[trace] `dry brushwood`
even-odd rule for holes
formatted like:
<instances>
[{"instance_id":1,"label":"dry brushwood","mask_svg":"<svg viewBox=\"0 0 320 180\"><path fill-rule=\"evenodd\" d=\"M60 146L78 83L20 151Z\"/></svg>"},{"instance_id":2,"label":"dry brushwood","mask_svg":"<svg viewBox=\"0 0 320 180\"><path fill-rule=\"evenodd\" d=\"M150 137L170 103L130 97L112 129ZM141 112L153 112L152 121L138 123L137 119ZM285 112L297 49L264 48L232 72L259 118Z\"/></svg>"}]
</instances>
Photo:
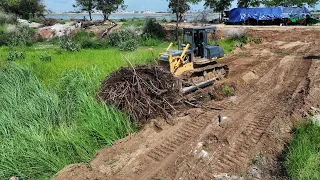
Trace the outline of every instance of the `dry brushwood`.
<instances>
[{"instance_id":1,"label":"dry brushwood","mask_svg":"<svg viewBox=\"0 0 320 180\"><path fill-rule=\"evenodd\" d=\"M106 103L114 106L130 115L137 123L142 124L146 123L148 120L157 116L162 116L166 118L175 108L174 108L180 101L180 82L170 73L157 66L144 66L139 66L134 68L130 67L122 68L108 76L103 83L100 91L98 94L98 98L103 100Z\"/></svg>"}]
</instances>

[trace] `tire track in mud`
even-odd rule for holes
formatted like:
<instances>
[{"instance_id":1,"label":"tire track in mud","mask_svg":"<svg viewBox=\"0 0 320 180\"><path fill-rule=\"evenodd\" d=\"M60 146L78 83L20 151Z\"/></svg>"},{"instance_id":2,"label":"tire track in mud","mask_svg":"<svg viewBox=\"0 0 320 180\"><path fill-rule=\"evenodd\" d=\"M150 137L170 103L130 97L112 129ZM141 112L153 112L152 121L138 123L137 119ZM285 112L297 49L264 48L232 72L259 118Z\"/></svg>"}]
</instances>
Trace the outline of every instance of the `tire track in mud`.
<instances>
[{"instance_id":1,"label":"tire track in mud","mask_svg":"<svg viewBox=\"0 0 320 180\"><path fill-rule=\"evenodd\" d=\"M255 147L255 145L259 142L265 131L268 127L274 117L265 117L261 116L256 118L247 125L245 129L236 140L234 148L233 148L218 159L218 161L215 166L214 171L220 172L229 171L227 172L234 170L233 168L240 166L250 157L250 150Z\"/></svg>"},{"instance_id":2,"label":"tire track in mud","mask_svg":"<svg viewBox=\"0 0 320 180\"><path fill-rule=\"evenodd\" d=\"M229 173L236 172L252 157L252 151L258 144L270 125L280 113L280 117L290 115L303 100L305 95L301 94L295 97L295 92L303 92L300 90L309 91L308 73L312 63L311 61L295 60L296 66L291 69L291 73L287 74L286 80L281 85L283 90L276 93L269 97L270 95L263 98L269 98L261 104L255 110L251 112L255 115L254 119L247 123L245 127L239 135L234 141L234 144L221 153L217 160L217 161L208 163L213 169L203 173L205 179L212 179L212 175L215 173ZM270 91L273 93L272 87L271 89L265 89L261 92L259 94ZM305 85L302 88L300 85L301 83Z\"/></svg>"},{"instance_id":3,"label":"tire track in mud","mask_svg":"<svg viewBox=\"0 0 320 180\"><path fill-rule=\"evenodd\" d=\"M167 139L162 142L148 153L147 154L148 157L157 162L161 161L167 157L172 153L179 147L194 136L211 121L211 119L203 118L198 121L194 121L192 120L183 125L181 129L177 131L177 132L171 139Z\"/></svg>"},{"instance_id":4,"label":"tire track in mud","mask_svg":"<svg viewBox=\"0 0 320 180\"><path fill-rule=\"evenodd\" d=\"M169 164L173 161L175 161L175 157L178 156L178 152L180 151L184 144L192 139L202 132L200 131L205 128L212 120L213 119L205 116L209 113L205 112L195 119L190 120L183 125L176 133L173 137L169 139L169 138L166 139L157 146L148 152L147 155L151 160L157 164L156 168L151 171L146 172L146 173L141 176L140 175L140 179L150 179L155 176L158 172Z\"/></svg>"},{"instance_id":5,"label":"tire track in mud","mask_svg":"<svg viewBox=\"0 0 320 180\"><path fill-rule=\"evenodd\" d=\"M234 140L232 145L224 149L223 152L216 152L219 154L217 160L210 162L205 166L209 165L210 168L206 168L202 166L204 170L201 175L205 179L212 179L213 175L219 173L231 173L240 172L250 159L254 150L263 137L271 123L278 118L285 117L289 115L303 104L304 98L304 94L309 92L308 74L312 63L311 61L300 60L302 58L297 58L292 64L284 69L279 69L273 73L276 77L281 70L290 69L290 73L286 74L286 78L281 82L280 87L276 90L274 90L278 82L274 84L270 81L270 83L264 85L263 87L269 86L270 88L259 88L258 92L253 95L249 96L249 100L244 103L249 109L243 109L244 114L250 113L254 115L253 119L245 124L245 128L241 130L241 132ZM255 96L261 94L266 94L267 96L263 97ZM250 108L252 111L247 112ZM263 103L257 102L262 101Z\"/></svg>"}]
</instances>

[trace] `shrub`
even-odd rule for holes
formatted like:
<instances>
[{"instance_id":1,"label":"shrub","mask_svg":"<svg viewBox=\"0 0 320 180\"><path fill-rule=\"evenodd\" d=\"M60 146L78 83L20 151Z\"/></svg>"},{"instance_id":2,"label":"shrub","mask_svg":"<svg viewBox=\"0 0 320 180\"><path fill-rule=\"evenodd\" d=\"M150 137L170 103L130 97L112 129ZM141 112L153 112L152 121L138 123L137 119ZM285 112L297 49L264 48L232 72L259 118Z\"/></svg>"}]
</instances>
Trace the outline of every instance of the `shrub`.
<instances>
[{"instance_id":1,"label":"shrub","mask_svg":"<svg viewBox=\"0 0 320 180\"><path fill-rule=\"evenodd\" d=\"M9 52L8 56L6 60L9 61L14 61L20 59L25 59L25 55L24 52L10 51Z\"/></svg>"},{"instance_id":2,"label":"shrub","mask_svg":"<svg viewBox=\"0 0 320 180\"><path fill-rule=\"evenodd\" d=\"M154 38L151 37L147 35L143 35L141 39L140 40L141 45L146 46L156 46L160 44L161 44L161 40Z\"/></svg>"},{"instance_id":3,"label":"shrub","mask_svg":"<svg viewBox=\"0 0 320 180\"><path fill-rule=\"evenodd\" d=\"M231 87L227 85L222 85L221 88L223 95L228 97L236 95L235 94L234 89Z\"/></svg>"},{"instance_id":4,"label":"shrub","mask_svg":"<svg viewBox=\"0 0 320 180\"><path fill-rule=\"evenodd\" d=\"M108 40L110 45L113 46L119 46L121 43L129 40L137 38L136 37L136 35L131 31L127 29L121 29L123 30L115 31L109 34L109 36Z\"/></svg>"},{"instance_id":5,"label":"shrub","mask_svg":"<svg viewBox=\"0 0 320 180\"><path fill-rule=\"evenodd\" d=\"M16 16L13 14L3 13L5 12L0 11L0 26L6 24L15 24L17 21Z\"/></svg>"},{"instance_id":6,"label":"shrub","mask_svg":"<svg viewBox=\"0 0 320 180\"><path fill-rule=\"evenodd\" d=\"M249 40L255 44L261 44L262 43L262 39L258 37L253 37L255 38L249 38L251 39Z\"/></svg>"},{"instance_id":7,"label":"shrub","mask_svg":"<svg viewBox=\"0 0 320 180\"><path fill-rule=\"evenodd\" d=\"M78 42L82 41L82 40L90 38L89 33L85 31L81 31L77 32L74 36L74 40Z\"/></svg>"},{"instance_id":8,"label":"shrub","mask_svg":"<svg viewBox=\"0 0 320 180\"><path fill-rule=\"evenodd\" d=\"M66 35L63 36L59 38L59 42L60 48L71 52L80 51L80 48L78 44L71 38Z\"/></svg>"},{"instance_id":9,"label":"shrub","mask_svg":"<svg viewBox=\"0 0 320 180\"><path fill-rule=\"evenodd\" d=\"M45 52L45 53L40 55L40 61L51 61L52 59L51 55L50 55Z\"/></svg>"},{"instance_id":10,"label":"shrub","mask_svg":"<svg viewBox=\"0 0 320 180\"><path fill-rule=\"evenodd\" d=\"M145 21L145 22L143 30L143 34L145 34L149 35L154 38L163 39L165 35L165 33L163 27L153 18L147 18Z\"/></svg>"},{"instance_id":11,"label":"shrub","mask_svg":"<svg viewBox=\"0 0 320 180\"><path fill-rule=\"evenodd\" d=\"M164 18L160 21L163 23L168 23L168 20L165 18Z\"/></svg>"},{"instance_id":12,"label":"shrub","mask_svg":"<svg viewBox=\"0 0 320 180\"><path fill-rule=\"evenodd\" d=\"M103 48L108 46L108 42L106 40L102 39L98 39L94 38L95 36L96 35L92 32L80 31L75 34L74 39L76 42L80 44L81 48L85 48L83 49L89 48L96 49Z\"/></svg>"},{"instance_id":13,"label":"shrub","mask_svg":"<svg viewBox=\"0 0 320 180\"><path fill-rule=\"evenodd\" d=\"M25 25L14 25L8 24L10 25L6 25L5 29L5 33L7 37L7 44L11 46L25 46L30 44L34 35L35 31L27 26Z\"/></svg>"},{"instance_id":14,"label":"shrub","mask_svg":"<svg viewBox=\"0 0 320 180\"><path fill-rule=\"evenodd\" d=\"M128 20L124 18L122 18L118 21L121 22L127 22Z\"/></svg>"},{"instance_id":15,"label":"shrub","mask_svg":"<svg viewBox=\"0 0 320 180\"><path fill-rule=\"evenodd\" d=\"M119 48L120 50L125 51L133 51L137 49L138 47L138 37L136 34L136 32L131 29L123 29L118 31L117 31L110 34L109 37L108 41L111 46L115 46Z\"/></svg>"},{"instance_id":16,"label":"shrub","mask_svg":"<svg viewBox=\"0 0 320 180\"><path fill-rule=\"evenodd\" d=\"M5 28L2 26L0 26L0 46L6 45L7 43L7 35L5 33Z\"/></svg>"},{"instance_id":17,"label":"shrub","mask_svg":"<svg viewBox=\"0 0 320 180\"><path fill-rule=\"evenodd\" d=\"M34 22L38 23L42 23L42 19L41 19L37 17L31 17L33 18L29 18L28 21L30 23Z\"/></svg>"},{"instance_id":18,"label":"shrub","mask_svg":"<svg viewBox=\"0 0 320 180\"><path fill-rule=\"evenodd\" d=\"M129 39L131 40L124 41L119 44L119 49L122 51L133 51L137 49L139 44L137 40L133 39Z\"/></svg>"}]
</instances>

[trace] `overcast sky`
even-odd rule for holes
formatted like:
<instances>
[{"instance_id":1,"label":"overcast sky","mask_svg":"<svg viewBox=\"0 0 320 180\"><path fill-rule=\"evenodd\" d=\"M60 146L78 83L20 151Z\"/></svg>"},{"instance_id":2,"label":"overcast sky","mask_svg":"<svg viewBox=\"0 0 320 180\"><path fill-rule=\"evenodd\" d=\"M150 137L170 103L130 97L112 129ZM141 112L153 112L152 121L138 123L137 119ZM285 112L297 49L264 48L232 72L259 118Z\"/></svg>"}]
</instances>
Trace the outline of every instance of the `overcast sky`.
<instances>
[{"instance_id":1,"label":"overcast sky","mask_svg":"<svg viewBox=\"0 0 320 180\"><path fill-rule=\"evenodd\" d=\"M167 0L124 0L126 5L128 5L127 9L125 10L130 11L166 11L168 8L168 4ZM75 10L72 6L73 3L74 5L75 0L44 0L44 2L47 8L55 12L62 12ZM192 11L195 11L203 9L203 3L199 3L198 5L193 5L191 8ZM232 8L236 7L236 2L235 0L232 4ZM320 9L320 5L316 5L316 9Z\"/></svg>"}]
</instances>

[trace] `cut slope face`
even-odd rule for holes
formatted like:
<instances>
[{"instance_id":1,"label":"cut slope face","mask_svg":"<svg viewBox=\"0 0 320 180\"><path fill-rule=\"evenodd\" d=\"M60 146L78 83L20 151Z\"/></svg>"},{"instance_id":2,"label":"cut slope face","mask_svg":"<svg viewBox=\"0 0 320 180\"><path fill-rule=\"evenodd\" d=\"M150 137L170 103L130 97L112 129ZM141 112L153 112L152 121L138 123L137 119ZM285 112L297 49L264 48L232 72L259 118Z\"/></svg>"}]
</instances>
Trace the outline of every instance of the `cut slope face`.
<instances>
[{"instance_id":1,"label":"cut slope face","mask_svg":"<svg viewBox=\"0 0 320 180\"><path fill-rule=\"evenodd\" d=\"M173 118L171 125L157 121L161 126L161 130L155 130L152 123L136 134L117 142L114 146L101 150L93 160L87 165L72 165L62 170L54 179L202 179L225 179L234 175L234 178L244 177L249 178L270 178L274 174L260 172L260 174L248 173L250 166L254 164L253 159L258 156L274 160L290 136L290 132L296 120L300 118L304 109L311 105L318 106L320 101L318 95L320 90L319 85L319 59L320 35L320 31L303 29L305 30L283 31L279 32L270 30L256 31L249 31L254 36L263 38L262 44L254 45L247 45L244 50L236 50L225 58L230 70L229 78L220 83L233 83L237 85L237 96L229 98L219 102L208 102L208 105L220 105L226 109L221 112L203 109L188 109ZM219 126L218 119L219 114L224 118ZM270 168L271 172L275 169Z\"/></svg>"}]
</instances>

